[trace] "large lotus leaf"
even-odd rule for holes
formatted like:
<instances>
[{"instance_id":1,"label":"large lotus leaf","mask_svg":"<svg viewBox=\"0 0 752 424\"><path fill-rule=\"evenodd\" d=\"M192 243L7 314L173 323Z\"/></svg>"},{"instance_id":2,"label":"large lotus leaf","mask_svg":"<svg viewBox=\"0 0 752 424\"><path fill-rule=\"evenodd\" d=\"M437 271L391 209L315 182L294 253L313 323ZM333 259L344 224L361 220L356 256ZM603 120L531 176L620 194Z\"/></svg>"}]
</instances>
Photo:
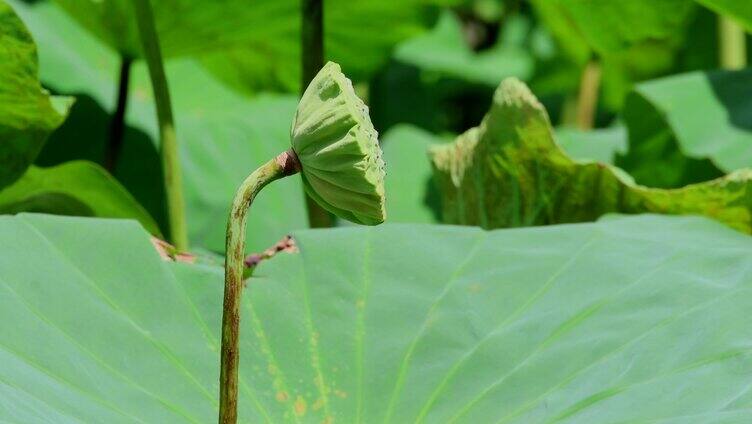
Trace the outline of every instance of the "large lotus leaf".
<instances>
[{"instance_id":1,"label":"large lotus leaf","mask_svg":"<svg viewBox=\"0 0 752 424\"><path fill-rule=\"evenodd\" d=\"M94 163L83 161L72 161L50 168L30 167L24 175L13 184L0 191L0 214L15 213L26 211L50 213L65 215L90 216L118 218L130 218L138 220L146 230L156 235L160 235L160 231L154 220L134 198L106 171Z\"/></svg>"},{"instance_id":2,"label":"large lotus leaf","mask_svg":"<svg viewBox=\"0 0 752 424\"><path fill-rule=\"evenodd\" d=\"M663 78L638 84L627 99L624 111L624 119L629 129L629 154L619 163L641 183L666 187L675 187L683 184L697 182L718 176L722 173L752 167L752 70L733 71L695 72Z\"/></svg>"},{"instance_id":3,"label":"large lotus leaf","mask_svg":"<svg viewBox=\"0 0 752 424\"><path fill-rule=\"evenodd\" d=\"M532 56L521 47L500 42L506 39L503 33L493 47L478 53L473 52L468 45L462 30L462 25L458 17L448 11L444 11L434 29L429 33L412 38L399 45L395 51L394 58L405 63L413 65L423 70L470 82L495 86L503 79L512 75L525 80L532 75L533 67Z\"/></svg>"},{"instance_id":4,"label":"large lotus leaf","mask_svg":"<svg viewBox=\"0 0 752 424\"><path fill-rule=\"evenodd\" d=\"M592 54L592 49L584 35L577 25L577 22L567 12L565 6L567 5L560 0L553 1L547 0L530 0L539 19L545 26L546 30L555 36L562 51L576 62L585 64Z\"/></svg>"},{"instance_id":5,"label":"large lotus leaf","mask_svg":"<svg viewBox=\"0 0 752 424\"><path fill-rule=\"evenodd\" d=\"M300 34L301 16L299 0L258 0L249 5L246 0L207 1L203 0L160 0L152 2L158 32L163 50L167 56L193 55L202 57L206 64L222 78L239 88L253 91L263 88L296 90L300 81ZM454 0L409 0L397 2L385 2L378 0L326 0L324 4L324 23L326 54L328 59L338 62L355 78L364 78L386 61L394 44L424 30L430 19L429 6L452 3ZM140 49L130 0L55 0L83 25L120 53L129 56L138 56Z\"/></svg>"},{"instance_id":6,"label":"large lotus leaf","mask_svg":"<svg viewBox=\"0 0 752 424\"><path fill-rule=\"evenodd\" d=\"M325 0L323 13L324 49L326 59L339 63L348 76L355 80L366 80L381 66L387 62L395 45L402 41L424 32L432 21L437 5L453 5L458 0L406 0L396 1L368 0ZM257 29L247 31L253 33L250 42L237 43L233 48L201 56L203 63L219 77L236 88L249 92L264 88L274 88L299 92L300 76L300 18L298 0L265 0L262 5L257 6L262 12L254 14ZM269 27L280 30L273 35L269 36ZM248 10L244 1L236 1L243 8ZM277 10L265 11L273 5ZM244 29L248 23L242 22Z\"/></svg>"},{"instance_id":7,"label":"large lotus leaf","mask_svg":"<svg viewBox=\"0 0 752 424\"><path fill-rule=\"evenodd\" d=\"M86 28L108 45L124 56L133 58L141 56L141 48L139 36L136 25L134 11L131 0L54 0L75 18ZM165 3L165 0L159 0L152 3L160 10L159 5ZM176 15L181 16L181 11L175 10ZM197 37L195 42L202 42L201 38ZM209 6L212 2L204 2ZM169 6L176 6L175 2Z\"/></svg>"},{"instance_id":8,"label":"large lotus leaf","mask_svg":"<svg viewBox=\"0 0 752 424\"><path fill-rule=\"evenodd\" d=\"M590 59L598 59L602 66L603 105L613 109L621 109L625 97L634 81L638 81L669 71L674 63L679 48L685 45L684 38L697 8L692 0L632 0L624 1L602 0L531 0L538 16L555 36L567 57L581 66Z\"/></svg>"},{"instance_id":9,"label":"large lotus leaf","mask_svg":"<svg viewBox=\"0 0 752 424\"><path fill-rule=\"evenodd\" d=\"M531 0L542 20L550 25L552 32L560 38L565 49L571 55L581 61L588 59L588 50L582 46L582 41L594 51L602 55L617 53L638 45L653 45L664 42L676 46L680 40L677 36L689 22L695 7L693 0L635 0L615 2L611 0Z\"/></svg>"},{"instance_id":10,"label":"large lotus leaf","mask_svg":"<svg viewBox=\"0 0 752 424\"><path fill-rule=\"evenodd\" d=\"M748 32L752 32L752 3L747 1L731 0L695 0L699 3L704 5L720 14L732 17L744 26Z\"/></svg>"},{"instance_id":11,"label":"large lotus leaf","mask_svg":"<svg viewBox=\"0 0 752 424\"><path fill-rule=\"evenodd\" d=\"M115 52L85 30L54 3L47 1L28 4L20 0L6 0L16 11L33 36L37 46L39 59L39 76L44 85L58 92L84 94L94 99L108 111L115 111L119 57ZM130 107L128 112L132 112L138 107Z\"/></svg>"},{"instance_id":12,"label":"large lotus leaf","mask_svg":"<svg viewBox=\"0 0 752 424\"><path fill-rule=\"evenodd\" d=\"M64 120L72 99L52 96L42 88L39 81L37 51L32 36L10 6L0 0L0 165L0 188L8 185L20 177L37 156L49 134L57 128Z\"/></svg>"},{"instance_id":13,"label":"large lotus leaf","mask_svg":"<svg viewBox=\"0 0 752 424\"><path fill-rule=\"evenodd\" d=\"M257 167L290 147L289 130L297 102L294 96L261 95L249 100L227 88L217 81L201 66L190 58L169 60L166 69L171 92L181 157L190 238L193 244L216 251L224 251L224 232L231 199L242 180ZM94 109L99 107L105 121L114 108L118 69L117 55L81 28L55 4L42 2L29 6L16 1L15 6L39 42L42 78L45 84L59 91L85 94ZM133 69L126 122L128 129L121 161L114 174L154 216L159 216L162 205L159 189L162 185L156 150L157 130L153 99L146 67L140 62ZM254 202L248 231L249 249L259 251L275 243L290 230L307 226L300 178L286 178L267 190ZM80 119L80 125L65 132L55 141L59 148L43 152L47 166L79 157L101 162L104 148L91 148L95 145L104 146L108 136L107 127L94 125L86 119Z\"/></svg>"},{"instance_id":14,"label":"large lotus leaf","mask_svg":"<svg viewBox=\"0 0 752 424\"><path fill-rule=\"evenodd\" d=\"M393 225L295 233L301 253L281 254L261 265L244 294L241 323L240 414L241 422L610 422L747 422L752 419L750 390L752 327L752 273L749 266L750 238L705 219L648 216L607 220L601 223L487 232L475 228ZM222 276L220 268L162 262L152 247L145 232L133 222L48 216L0 217L0 238L15 241L0 246L0 420L11 422L211 422L216 419L219 333L222 297Z\"/></svg>"},{"instance_id":15,"label":"large lotus leaf","mask_svg":"<svg viewBox=\"0 0 752 424\"><path fill-rule=\"evenodd\" d=\"M741 170L723 178L674 190L658 189L636 185L629 176L619 169L602 163L573 160L556 144L546 111L525 85L517 79L507 79L496 91L491 109L481 124L460 136L454 143L432 149L434 171L442 198L443 218L444 222L495 228L575 222L592 221L604 214L613 212L628 213L699 214L711 217L741 231L752 233L752 170Z\"/></svg>"}]
</instances>

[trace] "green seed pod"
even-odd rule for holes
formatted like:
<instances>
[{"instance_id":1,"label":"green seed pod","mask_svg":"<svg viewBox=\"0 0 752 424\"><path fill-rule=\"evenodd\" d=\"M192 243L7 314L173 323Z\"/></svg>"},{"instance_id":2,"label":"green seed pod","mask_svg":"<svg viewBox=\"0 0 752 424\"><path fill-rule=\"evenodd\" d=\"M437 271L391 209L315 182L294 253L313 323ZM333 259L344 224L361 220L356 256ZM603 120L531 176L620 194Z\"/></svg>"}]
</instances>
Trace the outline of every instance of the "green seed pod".
<instances>
[{"instance_id":1,"label":"green seed pod","mask_svg":"<svg viewBox=\"0 0 752 424\"><path fill-rule=\"evenodd\" d=\"M298 158L306 192L325 209L341 218L367 225L375 225L385 221L384 192L384 165L376 131L371 122L366 104L355 94L351 81L342 73L338 64L329 61L313 79L301 98L291 130L292 148Z\"/></svg>"}]
</instances>

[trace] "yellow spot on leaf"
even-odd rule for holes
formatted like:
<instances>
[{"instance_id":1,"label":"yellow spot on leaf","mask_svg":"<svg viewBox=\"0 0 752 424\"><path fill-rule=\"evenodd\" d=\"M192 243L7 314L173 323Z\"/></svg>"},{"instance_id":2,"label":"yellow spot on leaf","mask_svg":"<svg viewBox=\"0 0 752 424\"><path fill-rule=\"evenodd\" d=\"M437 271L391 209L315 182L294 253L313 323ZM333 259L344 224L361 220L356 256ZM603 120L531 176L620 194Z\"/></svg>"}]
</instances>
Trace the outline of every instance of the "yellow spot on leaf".
<instances>
[{"instance_id":1,"label":"yellow spot on leaf","mask_svg":"<svg viewBox=\"0 0 752 424\"><path fill-rule=\"evenodd\" d=\"M151 98L150 93L143 89L139 88L138 88L134 90L134 94L136 98L143 101L150 100Z\"/></svg>"},{"instance_id":2,"label":"yellow spot on leaf","mask_svg":"<svg viewBox=\"0 0 752 424\"><path fill-rule=\"evenodd\" d=\"M475 283L468 286L467 290L472 293L477 293L481 291L482 290L482 286L480 284L476 283Z\"/></svg>"},{"instance_id":3,"label":"yellow spot on leaf","mask_svg":"<svg viewBox=\"0 0 752 424\"><path fill-rule=\"evenodd\" d=\"M312 409L313 411L317 411L323 407L324 405L324 399L322 398L318 398L314 404L312 405Z\"/></svg>"},{"instance_id":4,"label":"yellow spot on leaf","mask_svg":"<svg viewBox=\"0 0 752 424\"><path fill-rule=\"evenodd\" d=\"M343 399L347 397L347 393L340 390L335 389L334 392L335 395Z\"/></svg>"},{"instance_id":5,"label":"yellow spot on leaf","mask_svg":"<svg viewBox=\"0 0 752 424\"><path fill-rule=\"evenodd\" d=\"M289 398L289 396L287 392L285 391L279 391L281 392L277 392L276 397L277 401L282 402L286 402Z\"/></svg>"},{"instance_id":6,"label":"yellow spot on leaf","mask_svg":"<svg viewBox=\"0 0 752 424\"><path fill-rule=\"evenodd\" d=\"M294 404L294 410L296 415L299 416L303 416L306 412L307 408L307 404L304 398L300 396L298 396Z\"/></svg>"}]
</instances>

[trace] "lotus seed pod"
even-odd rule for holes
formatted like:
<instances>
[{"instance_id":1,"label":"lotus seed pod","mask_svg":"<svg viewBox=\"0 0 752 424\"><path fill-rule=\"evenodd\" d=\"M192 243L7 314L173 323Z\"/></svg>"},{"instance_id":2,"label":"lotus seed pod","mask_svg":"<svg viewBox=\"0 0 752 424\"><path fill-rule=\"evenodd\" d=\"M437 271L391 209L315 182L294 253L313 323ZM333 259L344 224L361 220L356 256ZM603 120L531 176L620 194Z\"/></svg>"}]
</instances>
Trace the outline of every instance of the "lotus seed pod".
<instances>
[{"instance_id":1,"label":"lotus seed pod","mask_svg":"<svg viewBox=\"0 0 752 424\"><path fill-rule=\"evenodd\" d=\"M384 165L376 131L371 122L366 104L355 94L351 81L342 73L338 64L329 61L315 77L305 91L299 104L291 131L292 148L298 157L305 189L309 196L327 210L339 217L354 222L369 225L375 225L385 221L384 190Z\"/></svg>"}]
</instances>

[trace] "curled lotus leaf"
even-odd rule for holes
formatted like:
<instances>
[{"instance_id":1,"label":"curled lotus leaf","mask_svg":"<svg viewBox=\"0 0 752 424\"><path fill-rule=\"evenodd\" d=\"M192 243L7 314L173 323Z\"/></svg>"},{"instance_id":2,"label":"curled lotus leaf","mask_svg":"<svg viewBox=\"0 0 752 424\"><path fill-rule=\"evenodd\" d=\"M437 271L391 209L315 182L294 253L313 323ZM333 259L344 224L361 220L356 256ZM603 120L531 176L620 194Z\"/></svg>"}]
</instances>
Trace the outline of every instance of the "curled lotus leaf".
<instances>
[{"instance_id":1,"label":"curled lotus leaf","mask_svg":"<svg viewBox=\"0 0 752 424\"><path fill-rule=\"evenodd\" d=\"M601 162L573 160L557 144L546 110L523 82L512 78L502 82L495 94L492 106L480 125L459 136L454 143L432 147L430 152L435 178L442 196L442 216L446 223L481 226L485 229L596 221L603 214L616 213L630 214L653 213L677 215L702 215L713 218L745 233L752 233L752 169L739 170L724 177L675 189L653 188L636 184L629 174L616 167Z\"/></svg>"}]
</instances>

